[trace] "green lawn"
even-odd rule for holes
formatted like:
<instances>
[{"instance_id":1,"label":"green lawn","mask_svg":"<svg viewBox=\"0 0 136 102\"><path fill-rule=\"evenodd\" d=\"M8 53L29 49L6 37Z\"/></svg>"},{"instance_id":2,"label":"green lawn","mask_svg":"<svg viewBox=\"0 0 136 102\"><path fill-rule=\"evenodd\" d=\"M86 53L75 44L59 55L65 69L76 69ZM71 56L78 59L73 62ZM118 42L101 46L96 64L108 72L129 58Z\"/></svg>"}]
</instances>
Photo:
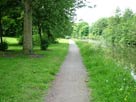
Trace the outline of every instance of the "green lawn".
<instances>
[{"instance_id":1,"label":"green lawn","mask_svg":"<svg viewBox=\"0 0 136 102\"><path fill-rule=\"evenodd\" d=\"M21 47L15 46L11 46L10 45L9 50L15 50L17 51L12 51L6 52L7 56L5 56L1 55L5 53L1 52L0 55L0 102L44 102L44 98L47 91L47 90L51 84L51 83L59 69L67 53L68 48L68 44L67 41L63 40L59 40L59 42L61 43L57 44L50 45L47 51L40 51L36 46L35 51L35 53L39 55L27 56L22 54L17 54L20 53ZM13 42L17 40L13 39L11 40L15 40Z\"/></svg>"},{"instance_id":2,"label":"green lawn","mask_svg":"<svg viewBox=\"0 0 136 102\"><path fill-rule=\"evenodd\" d=\"M87 69L88 73L89 80L88 85L91 91L91 102L135 102L136 100L136 82L135 82L130 74L130 71L125 69L121 66L117 65L114 61L105 55L104 51L100 48L96 48L91 45L92 44L81 42L77 42L77 43L80 48L81 53L83 58L83 61Z\"/></svg>"},{"instance_id":3,"label":"green lawn","mask_svg":"<svg viewBox=\"0 0 136 102\"><path fill-rule=\"evenodd\" d=\"M17 38L8 37L4 37L3 40L5 41L9 44L17 44L18 42Z\"/></svg>"}]
</instances>

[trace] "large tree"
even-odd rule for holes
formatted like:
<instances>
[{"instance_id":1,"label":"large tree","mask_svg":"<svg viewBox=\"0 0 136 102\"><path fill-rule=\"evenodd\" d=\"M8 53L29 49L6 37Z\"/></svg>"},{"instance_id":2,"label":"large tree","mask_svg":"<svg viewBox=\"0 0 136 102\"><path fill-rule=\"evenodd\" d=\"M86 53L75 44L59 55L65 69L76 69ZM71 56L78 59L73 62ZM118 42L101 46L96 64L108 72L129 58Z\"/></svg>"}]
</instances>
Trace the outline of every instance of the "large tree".
<instances>
[{"instance_id":1,"label":"large tree","mask_svg":"<svg viewBox=\"0 0 136 102\"><path fill-rule=\"evenodd\" d=\"M24 6L24 27L23 42L23 49L25 54L32 54L32 47L33 49L32 44L32 0L23 0Z\"/></svg>"},{"instance_id":2,"label":"large tree","mask_svg":"<svg viewBox=\"0 0 136 102\"><path fill-rule=\"evenodd\" d=\"M6 6L7 0L3 1L5 0L2 0L0 3L0 43L3 44L3 38L2 40L3 32L3 27L2 22L2 18L5 14L5 10L4 9Z\"/></svg>"}]
</instances>

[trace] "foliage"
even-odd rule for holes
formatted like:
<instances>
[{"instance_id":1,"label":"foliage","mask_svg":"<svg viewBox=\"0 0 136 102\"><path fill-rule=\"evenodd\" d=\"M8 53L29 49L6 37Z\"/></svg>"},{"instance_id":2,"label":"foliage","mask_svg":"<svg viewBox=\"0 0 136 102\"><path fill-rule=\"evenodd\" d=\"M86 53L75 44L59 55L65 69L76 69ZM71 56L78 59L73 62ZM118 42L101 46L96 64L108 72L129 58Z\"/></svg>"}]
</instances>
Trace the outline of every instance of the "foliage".
<instances>
[{"instance_id":1,"label":"foliage","mask_svg":"<svg viewBox=\"0 0 136 102\"><path fill-rule=\"evenodd\" d=\"M19 36L17 40L18 40L18 43L19 45L23 45L23 36Z\"/></svg>"},{"instance_id":2,"label":"foliage","mask_svg":"<svg viewBox=\"0 0 136 102\"><path fill-rule=\"evenodd\" d=\"M4 42L3 41L3 36L14 36L18 34L16 33L20 33L22 29L21 28L20 26L19 28L20 21L19 16L20 18L20 12L19 14L20 10L20 9L22 6L20 4L20 0L1 0L0 5L0 39L1 47L7 46L8 45ZM5 45L2 45L3 44Z\"/></svg>"},{"instance_id":3,"label":"foliage","mask_svg":"<svg viewBox=\"0 0 136 102\"><path fill-rule=\"evenodd\" d=\"M83 61L87 69L89 79L88 84L88 85L91 90L91 100L94 102L133 102L135 101L136 91L136 83L131 76L129 70L123 68L123 67L116 64L113 59L110 58L104 54L103 50L100 48L92 45L88 43L78 42L78 45L80 49L82 57L83 57Z\"/></svg>"},{"instance_id":4,"label":"foliage","mask_svg":"<svg viewBox=\"0 0 136 102\"><path fill-rule=\"evenodd\" d=\"M22 6L20 2L20 0L6 0L0 3L0 9L1 7L0 11L1 13L0 15L2 27L3 35L6 36L15 36L21 33L22 33L22 27L21 29L22 23L21 19L22 20L23 20L22 17L21 12Z\"/></svg>"},{"instance_id":5,"label":"foliage","mask_svg":"<svg viewBox=\"0 0 136 102\"><path fill-rule=\"evenodd\" d=\"M49 41L47 40L42 40L41 43L42 43L41 50L46 50L47 49L49 45Z\"/></svg>"},{"instance_id":6,"label":"foliage","mask_svg":"<svg viewBox=\"0 0 136 102\"><path fill-rule=\"evenodd\" d=\"M72 0L67 1L61 0L58 2L56 2L56 0L49 1L51 0L43 1L39 2L39 0L35 0L34 4L33 2L34 7L34 11L36 12L33 13L34 17L34 23L37 27L38 25L38 31L39 29L38 33L41 35L42 31L45 34L47 34L47 37L50 39L62 36L69 34L70 34L71 28L71 19L72 13L74 9L72 11L74 1Z\"/></svg>"},{"instance_id":7,"label":"foliage","mask_svg":"<svg viewBox=\"0 0 136 102\"><path fill-rule=\"evenodd\" d=\"M86 22L82 22L78 23L75 23L73 26L73 31L72 36L74 37L81 38L85 36L88 36L89 32L89 24Z\"/></svg>"},{"instance_id":8,"label":"foliage","mask_svg":"<svg viewBox=\"0 0 136 102\"><path fill-rule=\"evenodd\" d=\"M40 41L42 42L42 40L47 39L50 41L54 42L57 37L65 37L65 35L69 36L72 32L72 22L75 10L77 8L83 7L87 5L87 1L85 0L58 0L60 1L52 0L1 0L0 5L0 39L2 43L2 36L21 36L23 35L24 44L23 49L29 48L29 51L26 52L32 52L32 47L27 47L28 45L32 45L32 37L28 37L32 34L30 29L32 28L34 28L38 30L37 35L38 33L40 37ZM31 12L28 16L30 17L26 17L27 16L25 15L29 13L24 11L30 11L30 8L34 9L33 10L33 14L31 15ZM28 18L32 18L30 16L32 16L33 19L33 24L29 23L32 21L30 20L23 19L24 17ZM28 27L24 26L23 25L24 20L26 20L25 24L28 23ZM26 30L25 30L22 29L25 28L30 28ZM28 4L30 6L27 8ZM42 46L41 43L40 42L40 46ZM27 34L28 35L27 37L25 35ZM44 38L45 36L46 34L46 38ZM28 30L29 32L29 33L27 32ZM27 2L27 7L26 5ZM24 31L24 35L23 32Z\"/></svg>"},{"instance_id":9,"label":"foliage","mask_svg":"<svg viewBox=\"0 0 136 102\"><path fill-rule=\"evenodd\" d=\"M100 35L98 36L102 35L104 29L107 27L108 23L107 19L106 18L102 18L100 19L93 24L92 25L91 29L90 27L90 32L94 35Z\"/></svg>"},{"instance_id":10,"label":"foliage","mask_svg":"<svg viewBox=\"0 0 136 102\"><path fill-rule=\"evenodd\" d=\"M47 39L51 42L54 42L55 38L60 37L65 37L65 35L69 36L72 32L72 20L74 15L75 9L81 7L85 6L85 0L67 0L69 1L63 0L58 0L60 1L52 0L53 1L47 0L40 0L40 3L39 0L34 0L33 5L34 13L33 11L34 23L33 21L34 26L37 26L39 37L40 35L41 42L43 39ZM43 38L43 35L45 35L48 37L46 38Z\"/></svg>"},{"instance_id":11,"label":"foliage","mask_svg":"<svg viewBox=\"0 0 136 102\"><path fill-rule=\"evenodd\" d=\"M135 34L136 30L136 14L133 13L130 9L126 9L124 13L121 12L120 9L117 9L116 12L115 16L114 16L107 18L101 19L97 21L91 26L91 30L90 31L93 35L97 35L101 36L106 40L109 42L116 43L121 43L131 45L136 45L136 32Z\"/></svg>"}]
</instances>

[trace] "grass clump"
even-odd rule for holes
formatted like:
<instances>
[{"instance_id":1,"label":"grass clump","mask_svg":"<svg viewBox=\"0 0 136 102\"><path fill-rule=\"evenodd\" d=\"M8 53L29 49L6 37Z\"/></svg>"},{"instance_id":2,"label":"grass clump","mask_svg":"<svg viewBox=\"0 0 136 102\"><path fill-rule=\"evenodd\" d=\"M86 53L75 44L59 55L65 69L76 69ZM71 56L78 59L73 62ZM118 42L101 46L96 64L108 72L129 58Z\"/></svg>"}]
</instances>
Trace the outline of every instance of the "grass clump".
<instances>
[{"instance_id":1,"label":"grass clump","mask_svg":"<svg viewBox=\"0 0 136 102\"><path fill-rule=\"evenodd\" d=\"M136 98L136 82L135 82L130 74L130 71L125 69L121 66L117 65L114 61L104 54L104 51L100 48L96 48L92 46L88 43L78 42L77 43L80 49L83 59L83 61L87 69L88 73L89 80L88 85L91 90L91 102L135 102Z\"/></svg>"},{"instance_id":2,"label":"grass clump","mask_svg":"<svg viewBox=\"0 0 136 102\"><path fill-rule=\"evenodd\" d=\"M38 55L42 55L42 57L33 57L36 55L30 56L23 55L19 56L11 56L13 57L7 56L0 56L0 102L44 102L44 98L46 90L48 89L51 83L59 69L67 53L68 48L68 44L61 40L58 41L61 43L57 44L54 44L50 45L47 51L43 51L36 49L35 52ZM17 47L17 52L15 53L18 53L18 51L23 50L18 46L11 47L8 49L12 50L16 50L16 47Z\"/></svg>"}]
</instances>

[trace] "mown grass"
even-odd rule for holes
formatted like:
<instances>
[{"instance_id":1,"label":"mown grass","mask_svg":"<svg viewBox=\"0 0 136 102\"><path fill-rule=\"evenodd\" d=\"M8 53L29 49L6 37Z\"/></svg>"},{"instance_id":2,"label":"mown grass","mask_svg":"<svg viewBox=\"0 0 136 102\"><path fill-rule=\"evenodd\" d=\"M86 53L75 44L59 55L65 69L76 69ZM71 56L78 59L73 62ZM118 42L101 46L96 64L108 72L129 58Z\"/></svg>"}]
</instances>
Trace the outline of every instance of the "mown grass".
<instances>
[{"instance_id":1,"label":"mown grass","mask_svg":"<svg viewBox=\"0 0 136 102\"><path fill-rule=\"evenodd\" d=\"M17 44L18 43L18 39L13 37L4 37L3 40L7 42L9 44Z\"/></svg>"},{"instance_id":2,"label":"mown grass","mask_svg":"<svg viewBox=\"0 0 136 102\"><path fill-rule=\"evenodd\" d=\"M91 102L135 102L136 100L136 83L133 79L131 75L129 70L125 69L121 66L116 64L112 59L105 55L104 51L100 48L96 48L94 47L90 44L89 43L77 42L78 45L80 49L83 59L83 61L87 69L88 73L89 80L88 85L91 91Z\"/></svg>"},{"instance_id":3,"label":"mown grass","mask_svg":"<svg viewBox=\"0 0 136 102\"><path fill-rule=\"evenodd\" d=\"M47 51L41 51L36 47L35 53L39 55L37 55L27 56L22 54L17 56L14 55L19 53L20 53L20 47L16 46L12 47L14 46L9 47L9 50L16 50L16 49L17 47L17 51L12 55L13 52L5 52L9 54L10 53L10 56L0 56L0 102L44 102L44 97L46 92L55 76L59 69L67 53L68 48L68 44L67 41L63 40L59 40L60 42L61 43L57 44L50 45Z\"/></svg>"}]
</instances>

